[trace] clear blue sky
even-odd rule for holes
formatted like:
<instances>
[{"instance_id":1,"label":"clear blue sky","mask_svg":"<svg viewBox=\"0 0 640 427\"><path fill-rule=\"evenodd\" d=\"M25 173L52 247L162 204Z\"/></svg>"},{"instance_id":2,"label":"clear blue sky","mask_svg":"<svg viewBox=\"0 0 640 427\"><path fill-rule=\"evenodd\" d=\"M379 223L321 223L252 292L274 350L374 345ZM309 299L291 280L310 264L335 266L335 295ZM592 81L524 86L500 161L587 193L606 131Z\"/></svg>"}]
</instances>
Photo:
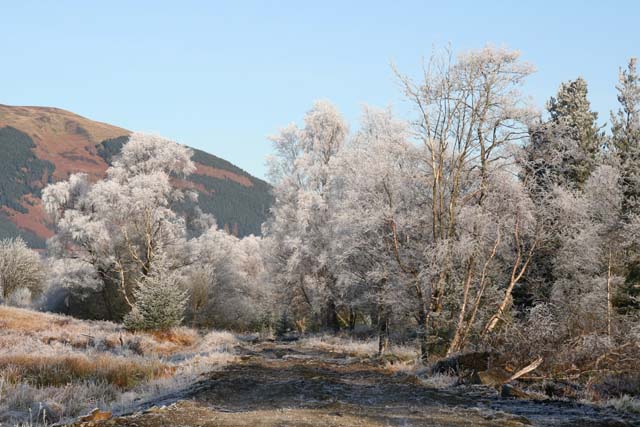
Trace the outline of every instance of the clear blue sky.
<instances>
[{"instance_id":1,"label":"clear blue sky","mask_svg":"<svg viewBox=\"0 0 640 427\"><path fill-rule=\"evenodd\" d=\"M456 51L482 47L487 43L519 49L524 59L535 64L538 70L525 88L541 108L561 82L581 75L588 80L592 104L604 121L616 103L614 87L618 69L631 56L640 56L640 1L623 1L459 1L447 6L446 1L189 1L20 1L3 1L0 5L0 103L16 105L49 105L67 109L90 118L141 131L152 131L220 156L258 176L265 176L264 158L271 150L266 137L292 121L299 121L315 99L331 99L353 124L358 118L362 104L404 106L388 63L395 62L405 73L417 73L422 56L428 56L432 46L450 43Z\"/></svg>"}]
</instances>

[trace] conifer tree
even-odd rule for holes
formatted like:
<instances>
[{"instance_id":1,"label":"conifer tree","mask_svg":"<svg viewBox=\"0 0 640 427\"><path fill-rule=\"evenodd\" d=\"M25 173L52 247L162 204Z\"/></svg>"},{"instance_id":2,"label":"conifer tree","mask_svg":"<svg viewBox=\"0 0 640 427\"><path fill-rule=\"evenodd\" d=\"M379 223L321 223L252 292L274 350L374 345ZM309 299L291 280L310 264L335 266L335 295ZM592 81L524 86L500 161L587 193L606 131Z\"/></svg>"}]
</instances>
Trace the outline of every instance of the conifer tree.
<instances>
[{"instance_id":1,"label":"conifer tree","mask_svg":"<svg viewBox=\"0 0 640 427\"><path fill-rule=\"evenodd\" d=\"M637 58L631 58L626 69L621 69L619 75L619 83L616 87L618 93L617 98L620 105L618 110L611 113L612 134L611 139L611 147L619 163L623 195L623 201L622 205L623 213L629 223L628 230L634 230L640 214L640 77L637 71ZM634 238L628 238L627 243L627 274L624 282L615 296L614 304L621 313L629 313L640 308L640 250ZM630 231L629 235L635 234Z\"/></svg>"},{"instance_id":2,"label":"conifer tree","mask_svg":"<svg viewBox=\"0 0 640 427\"><path fill-rule=\"evenodd\" d=\"M619 83L616 87L618 92L617 98L620 105L619 109L611 114L612 133L611 138L611 148L615 152L621 167L621 171L624 193L624 209L626 213L637 213L640 188L640 77L637 72L637 58L631 58L626 70L620 70Z\"/></svg>"},{"instance_id":3,"label":"conifer tree","mask_svg":"<svg viewBox=\"0 0 640 427\"><path fill-rule=\"evenodd\" d=\"M547 105L547 108L551 118L549 124L554 127L555 138L571 139L576 142L579 149L573 159L573 163L569 169L569 179L575 183L578 187L582 186L596 166L596 158L601 149L603 139L597 123L598 116L596 112L591 111L590 103L587 97L588 93L587 82L580 76L575 80L562 83L556 96L551 98Z\"/></svg>"},{"instance_id":4,"label":"conifer tree","mask_svg":"<svg viewBox=\"0 0 640 427\"><path fill-rule=\"evenodd\" d=\"M124 319L125 326L132 330L165 330L180 325L182 321L188 297L187 292L178 284L176 279L170 275L156 272L142 280L135 293L136 301L131 311Z\"/></svg>"}]
</instances>

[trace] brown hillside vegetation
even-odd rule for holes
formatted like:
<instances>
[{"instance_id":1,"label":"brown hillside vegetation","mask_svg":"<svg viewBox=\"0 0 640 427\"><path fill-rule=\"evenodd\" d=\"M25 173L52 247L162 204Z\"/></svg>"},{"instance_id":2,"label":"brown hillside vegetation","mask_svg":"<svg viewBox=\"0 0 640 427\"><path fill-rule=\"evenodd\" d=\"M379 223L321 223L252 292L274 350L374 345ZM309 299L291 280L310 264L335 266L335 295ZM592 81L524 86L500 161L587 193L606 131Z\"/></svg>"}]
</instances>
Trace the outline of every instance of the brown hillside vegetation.
<instances>
[{"instance_id":1,"label":"brown hillside vegetation","mask_svg":"<svg viewBox=\"0 0 640 427\"><path fill-rule=\"evenodd\" d=\"M16 211L5 206L1 207L0 209L8 215L16 226L17 226L21 229L27 230L38 236L45 238L49 238L54 234L45 218L44 208L39 198L31 194L24 196L21 200L21 205L28 211L24 213Z\"/></svg>"},{"instance_id":2,"label":"brown hillside vegetation","mask_svg":"<svg viewBox=\"0 0 640 427\"><path fill-rule=\"evenodd\" d=\"M88 174L92 182L103 178L109 165L98 150L98 146L104 141L130 135L131 131L126 129L90 119L62 109L47 107L25 106L10 106L0 104L0 129L7 127L13 128L23 133L32 139L35 146L32 151L38 160L49 162L53 165L53 171L29 183L30 193L23 195L18 195L13 198L16 204L22 207L22 212L0 203L0 212L19 229L29 232L43 240L52 236L52 226L46 219L38 192L49 183L67 179L70 174L81 172ZM256 188L254 178L242 171L223 169L227 166L214 167L200 162L210 161L207 155L201 155L196 163L196 170L192 179L180 180L178 184L181 188L192 189L209 198L219 191L217 183L230 182L254 192L237 195L233 198L251 206L250 199L264 197L263 183ZM224 218L218 218L222 225L226 223L232 226L234 222L228 222L247 216L247 212L241 211L225 212ZM258 232L260 220L256 224L244 224L254 233ZM265 206L261 206L260 212L267 211ZM218 217L219 212L209 212ZM261 212L251 213L260 216Z\"/></svg>"},{"instance_id":3,"label":"brown hillside vegetation","mask_svg":"<svg viewBox=\"0 0 640 427\"><path fill-rule=\"evenodd\" d=\"M107 167L106 163L96 152L95 145L106 139L127 135L132 132L122 128L91 120L81 116L62 109L47 107L34 107L30 106L18 107L0 105L0 127L10 126L24 132L32 138L36 145L35 153L41 159L50 161L55 165L54 180L64 179L71 173L80 171L85 172L95 178L102 177Z\"/></svg>"}]
</instances>

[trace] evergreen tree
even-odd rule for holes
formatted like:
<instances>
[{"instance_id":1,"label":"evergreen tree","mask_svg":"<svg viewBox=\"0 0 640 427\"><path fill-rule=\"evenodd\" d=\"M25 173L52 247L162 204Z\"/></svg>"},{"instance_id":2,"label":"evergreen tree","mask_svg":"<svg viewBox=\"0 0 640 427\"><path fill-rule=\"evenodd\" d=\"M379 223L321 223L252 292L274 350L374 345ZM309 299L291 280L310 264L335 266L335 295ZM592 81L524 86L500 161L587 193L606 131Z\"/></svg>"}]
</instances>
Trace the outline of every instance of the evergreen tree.
<instances>
[{"instance_id":1,"label":"evergreen tree","mask_svg":"<svg viewBox=\"0 0 640 427\"><path fill-rule=\"evenodd\" d=\"M534 198L539 201L545 199L556 185L566 188L577 188L584 182L583 175L591 169L593 160L581 147L578 141L571 136L566 126L560 125L550 122L532 125L529 130L529 140L523 151L523 155L519 160L522 170L522 178L526 183Z\"/></svg>"},{"instance_id":2,"label":"evergreen tree","mask_svg":"<svg viewBox=\"0 0 640 427\"><path fill-rule=\"evenodd\" d=\"M637 72L636 66L637 62L636 58L631 58L626 70L620 70L619 83L616 87L618 92L617 98L620 104L619 110L611 113L612 134L611 139L611 148L615 153L620 163L624 193L624 207L625 213L638 213L638 202L640 194L640 77Z\"/></svg>"},{"instance_id":3,"label":"evergreen tree","mask_svg":"<svg viewBox=\"0 0 640 427\"><path fill-rule=\"evenodd\" d=\"M623 212L629 223L628 230L634 230L640 213L640 77L637 72L637 58L631 58L626 69L621 69L619 75L619 83L616 87L618 94L617 98L620 106L616 112L611 112L612 133L610 146L619 162L623 193ZM629 313L640 308L640 250L634 238L628 238L628 244L627 275L615 298L614 303L617 309L623 313Z\"/></svg>"},{"instance_id":4,"label":"evergreen tree","mask_svg":"<svg viewBox=\"0 0 640 427\"><path fill-rule=\"evenodd\" d=\"M187 292L180 287L175 278L157 272L145 278L135 293L136 299L135 305L129 314L125 317L124 322L127 329L136 330L164 330L181 324L183 317L188 297Z\"/></svg>"},{"instance_id":5,"label":"evergreen tree","mask_svg":"<svg viewBox=\"0 0 640 427\"><path fill-rule=\"evenodd\" d=\"M580 77L575 80L561 84L556 97L552 97L548 103L547 108L551 118L549 124L554 128L553 132L561 138L575 141L579 149L578 153L567 160L573 163L568 170L570 180L575 182L576 186L582 186L596 166L596 158L602 146L602 135L597 124L597 113L592 111L588 97L587 81Z\"/></svg>"},{"instance_id":6,"label":"evergreen tree","mask_svg":"<svg viewBox=\"0 0 640 427\"><path fill-rule=\"evenodd\" d=\"M545 215L538 219L545 223L545 228L550 231L545 241L541 242L534 256L525 283L519 290L520 294L515 296L517 304L527 306L534 300L546 301L550 298L551 286L556 280L553 269L555 257L562 244L560 236L562 222L552 207L556 196L555 192L557 187L567 190L582 189L598 163L598 156L601 152L603 137L597 125L597 113L592 111L587 97L588 93L586 80L581 78L561 84L556 96L550 98L547 107L550 117L548 121L531 126L529 130L530 137L519 160L523 181L532 198L540 206L545 206L539 212Z\"/></svg>"},{"instance_id":7,"label":"evergreen tree","mask_svg":"<svg viewBox=\"0 0 640 427\"><path fill-rule=\"evenodd\" d=\"M289 318L288 311L284 310L281 315L278 319L275 326L275 333L276 337L281 338L285 337L287 333L288 333L293 329L291 319Z\"/></svg>"}]
</instances>

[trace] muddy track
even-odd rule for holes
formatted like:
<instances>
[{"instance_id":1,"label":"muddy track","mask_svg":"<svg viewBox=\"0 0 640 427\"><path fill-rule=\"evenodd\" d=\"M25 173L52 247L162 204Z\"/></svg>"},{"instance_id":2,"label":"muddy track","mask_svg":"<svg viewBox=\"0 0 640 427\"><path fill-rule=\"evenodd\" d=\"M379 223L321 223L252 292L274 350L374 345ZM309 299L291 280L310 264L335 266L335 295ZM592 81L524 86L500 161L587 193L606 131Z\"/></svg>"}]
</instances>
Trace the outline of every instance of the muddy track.
<instances>
[{"instance_id":1,"label":"muddy track","mask_svg":"<svg viewBox=\"0 0 640 427\"><path fill-rule=\"evenodd\" d=\"M161 408L155 407L128 416L90 424L133 427L180 426L450 426L640 426L640 418L596 407L556 401L525 401L500 398L495 391L482 387L461 386L442 390L425 387L414 376L390 373L374 361L363 361L346 355L307 349L298 349L295 345L266 343L240 348L240 361L220 371L213 372L174 402L161 402L168 405Z\"/></svg>"}]
</instances>

